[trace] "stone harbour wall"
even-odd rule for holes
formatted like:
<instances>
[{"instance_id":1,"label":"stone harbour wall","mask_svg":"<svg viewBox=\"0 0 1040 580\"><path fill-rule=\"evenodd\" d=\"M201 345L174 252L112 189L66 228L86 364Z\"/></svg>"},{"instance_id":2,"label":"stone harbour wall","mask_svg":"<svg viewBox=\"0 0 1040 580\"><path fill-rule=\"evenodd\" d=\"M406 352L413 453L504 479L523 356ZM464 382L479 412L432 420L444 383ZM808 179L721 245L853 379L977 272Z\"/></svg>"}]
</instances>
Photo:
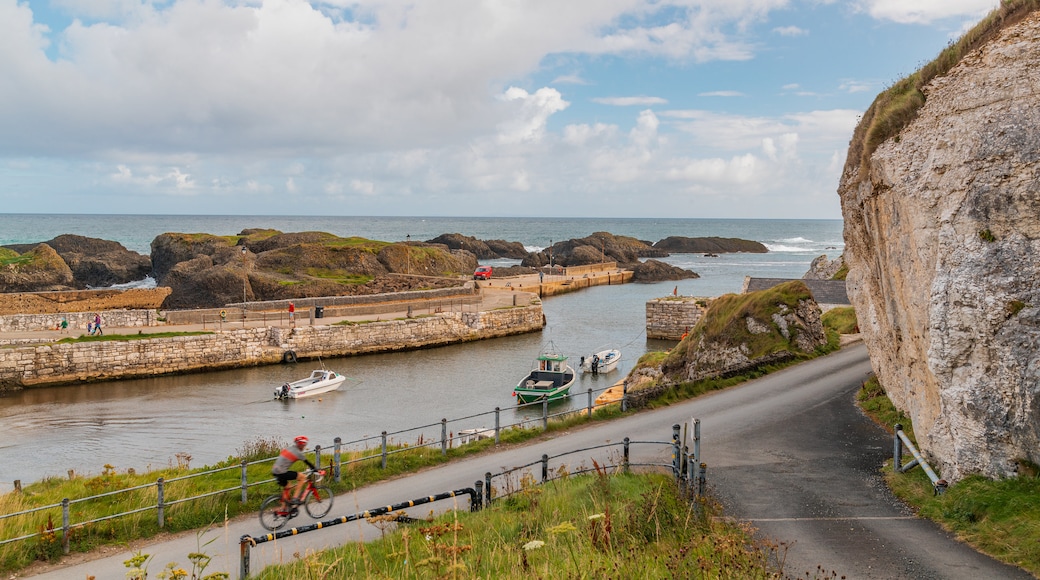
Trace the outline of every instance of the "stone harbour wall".
<instances>
[{"instance_id":1,"label":"stone harbour wall","mask_svg":"<svg viewBox=\"0 0 1040 580\"><path fill-rule=\"evenodd\" d=\"M646 302L646 334L648 339L680 340L684 333L693 328L702 317L711 298L680 296L652 299Z\"/></svg>"},{"instance_id":2,"label":"stone harbour wall","mask_svg":"<svg viewBox=\"0 0 1040 580\"><path fill-rule=\"evenodd\" d=\"M76 336L86 332L87 324L94 321L94 312L71 312L54 314L22 314L0 315L0 332L20 332L46 330L55 330L64 317L68 322L68 329L70 336ZM155 310L111 310L99 312L102 323L102 330L109 326L121 328L148 327L160 324L160 314Z\"/></svg>"},{"instance_id":3,"label":"stone harbour wall","mask_svg":"<svg viewBox=\"0 0 1040 580\"><path fill-rule=\"evenodd\" d=\"M0 390L80 382L88 382L280 363L291 353L297 360L405 350L539 331L545 325L541 304L530 306L469 313L451 312L410 319L353 325L309 326L292 329L265 327L218 331L208 334L132 340L36 345L0 349Z\"/></svg>"}]
</instances>

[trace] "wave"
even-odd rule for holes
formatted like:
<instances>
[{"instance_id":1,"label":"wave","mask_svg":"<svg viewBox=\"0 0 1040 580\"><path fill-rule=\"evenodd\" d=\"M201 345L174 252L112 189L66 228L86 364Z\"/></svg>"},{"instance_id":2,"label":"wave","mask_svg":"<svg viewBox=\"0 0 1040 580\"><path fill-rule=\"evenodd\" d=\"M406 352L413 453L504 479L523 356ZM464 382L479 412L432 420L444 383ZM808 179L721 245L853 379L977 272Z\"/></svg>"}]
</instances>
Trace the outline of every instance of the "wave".
<instances>
[{"instance_id":1,"label":"wave","mask_svg":"<svg viewBox=\"0 0 1040 580\"><path fill-rule=\"evenodd\" d=\"M786 238L778 240L777 241L785 243L796 244L811 244L816 243L812 240L801 237L794 237L792 238Z\"/></svg>"},{"instance_id":2,"label":"wave","mask_svg":"<svg viewBox=\"0 0 1040 580\"><path fill-rule=\"evenodd\" d=\"M151 289L157 287L157 282L153 277L149 276L143 279L126 283L112 285L112 286L96 288L89 287L93 289Z\"/></svg>"},{"instance_id":3,"label":"wave","mask_svg":"<svg viewBox=\"0 0 1040 580\"><path fill-rule=\"evenodd\" d=\"M821 252L822 250L817 247L804 247L783 245L764 243L764 244L769 252L780 252L795 253L802 252L806 253L815 252Z\"/></svg>"}]
</instances>

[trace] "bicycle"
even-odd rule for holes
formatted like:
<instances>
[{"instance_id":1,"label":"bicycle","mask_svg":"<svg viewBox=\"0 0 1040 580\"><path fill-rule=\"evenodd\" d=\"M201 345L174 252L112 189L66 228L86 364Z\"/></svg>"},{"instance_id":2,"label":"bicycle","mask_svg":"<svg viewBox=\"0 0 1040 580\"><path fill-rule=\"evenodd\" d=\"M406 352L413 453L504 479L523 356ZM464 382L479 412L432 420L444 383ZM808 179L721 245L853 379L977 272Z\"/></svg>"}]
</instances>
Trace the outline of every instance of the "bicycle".
<instances>
[{"instance_id":1,"label":"bicycle","mask_svg":"<svg viewBox=\"0 0 1040 580\"><path fill-rule=\"evenodd\" d=\"M280 493L273 494L263 500L260 507L259 516L261 526L270 531L276 531L285 526L288 521L299 514L299 505L289 505L294 485L290 484L282 489ZM325 516L332 508L334 497L330 488L326 486L317 484L321 482L325 474L325 470L307 470L307 483L301 498L302 505L310 516L317 519Z\"/></svg>"}]
</instances>

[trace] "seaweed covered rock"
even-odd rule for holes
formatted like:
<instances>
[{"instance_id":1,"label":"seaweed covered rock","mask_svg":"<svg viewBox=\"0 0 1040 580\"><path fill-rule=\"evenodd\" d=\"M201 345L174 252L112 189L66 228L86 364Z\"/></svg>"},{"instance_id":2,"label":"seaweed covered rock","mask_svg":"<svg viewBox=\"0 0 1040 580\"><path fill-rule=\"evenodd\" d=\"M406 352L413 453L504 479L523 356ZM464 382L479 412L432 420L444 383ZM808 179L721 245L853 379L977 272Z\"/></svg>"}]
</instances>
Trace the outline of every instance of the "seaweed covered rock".
<instances>
[{"instance_id":1,"label":"seaweed covered rock","mask_svg":"<svg viewBox=\"0 0 1040 580\"><path fill-rule=\"evenodd\" d=\"M126 249L123 245L118 242L70 234L64 234L42 243L51 247L68 266L74 278L69 285L79 289L104 287L138 281L147 277L151 271L151 261L149 257ZM39 244L17 244L6 247L17 252L28 252ZM28 291L45 290L41 287Z\"/></svg>"},{"instance_id":2,"label":"seaweed covered rock","mask_svg":"<svg viewBox=\"0 0 1040 580\"><path fill-rule=\"evenodd\" d=\"M735 238L707 237L693 237L671 236L654 243L653 247L666 252L673 253L735 253L739 252L754 253L765 253L769 250L760 242Z\"/></svg>"},{"instance_id":3,"label":"seaweed covered rock","mask_svg":"<svg viewBox=\"0 0 1040 580\"><path fill-rule=\"evenodd\" d=\"M613 261L624 267L635 266L641 258L668 257L668 252L653 247L650 243L627 236L618 236L605 232L597 232L587 237L558 242L538 253L531 253L522 261L522 266L537 268L550 264L550 259L554 266L578 266Z\"/></svg>"},{"instance_id":4,"label":"seaweed covered rock","mask_svg":"<svg viewBox=\"0 0 1040 580\"><path fill-rule=\"evenodd\" d=\"M502 240L491 240L483 241L473 237L455 233L441 235L427 242L431 244L441 244L452 250L465 250L471 253L481 260L506 258L511 259L524 259L529 254L520 242L509 242Z\"/></svg>"},{"instance_id":5,"label":"seaweed covered rock","mask_svg":"<svg viewBox=\"0 0 1040 580\"><path fill-rule=\"evenodd\" d=\"M662 281L692 279L701 277L695 272L667 264L658 260L649 259L634 267L632 281L648 283Z\"/></svg>"}]
</instances>

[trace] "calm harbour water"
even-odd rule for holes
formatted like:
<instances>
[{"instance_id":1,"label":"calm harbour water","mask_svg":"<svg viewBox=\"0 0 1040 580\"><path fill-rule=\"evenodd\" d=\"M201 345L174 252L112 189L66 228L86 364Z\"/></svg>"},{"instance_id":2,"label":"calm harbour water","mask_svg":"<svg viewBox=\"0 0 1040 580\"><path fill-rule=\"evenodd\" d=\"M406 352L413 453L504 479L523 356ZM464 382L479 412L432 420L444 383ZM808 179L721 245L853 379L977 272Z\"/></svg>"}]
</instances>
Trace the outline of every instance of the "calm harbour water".
<instances>
[{"instance_id":1,"label":"calm harbour water","mask_svg":"<svg viewBox=\"0 0 1040 580\"><path fill-rule=\"evenodd\" d=\"M543 301L548 326L540 333L403 353L330 359L325 364L351 378L340 390L317 399L284 402L270 400L273 386L308 375L311 364L267 366L191 375L25 390L0 398L0 419L6 436L0 441L0 491L7 490L15 478L27 482L75 469L79 473L99 473L105 464L140 470L175 463L175 453L189 454L193 465L209 464L236 453L246 442L258 438L288 439L303 433L325 447L337 436L352 440L502 408L504 423L517 417L511 388L530 368L534 357L550 342L574 359L607 346L620 347L624 356L618 371L597 377L583 376L572 392L603 388L623 377L645 351L671 348L672 343L645 339L645 301L677 292L684 295L711 296L740 291L745 276L801 278L814 258L824 253L835 259L843 249L841 220L770 220L312 217L0 215L0 245L45 241L64 232L118 241L131 250L147 253L152 239L162 232L202 232L229 236L247 228L272 228L284 231L320 231L387 241L428 240L446 232L520 242L533 251L559 241L603 231L654 242L672 235L734 237L761 241L771 250L766 254L732 254L713 259L691 254L673 255L663 261L697 272L702 278L684 281L597 287ZM493 426L492 417L473 418L472 427ZM561 405L584 407L584 394Z\"/></svg>"}]
</instances>

